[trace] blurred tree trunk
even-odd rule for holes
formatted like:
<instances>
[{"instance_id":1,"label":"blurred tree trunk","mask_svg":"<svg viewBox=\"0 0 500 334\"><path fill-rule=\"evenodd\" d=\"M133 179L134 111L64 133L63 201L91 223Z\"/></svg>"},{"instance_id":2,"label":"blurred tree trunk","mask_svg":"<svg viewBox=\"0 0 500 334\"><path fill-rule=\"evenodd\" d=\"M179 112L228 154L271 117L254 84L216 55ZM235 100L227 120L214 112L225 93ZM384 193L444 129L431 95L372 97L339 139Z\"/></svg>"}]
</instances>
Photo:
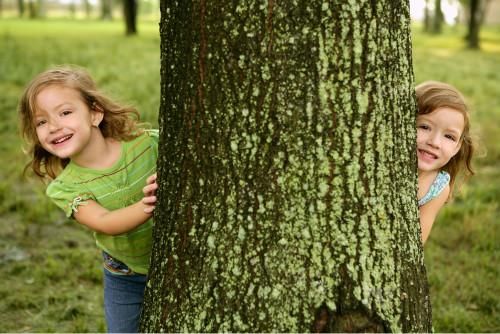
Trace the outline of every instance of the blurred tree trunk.
<instances>
[{"instance_id":1,"label":"blurred tree trunk","mask_svg":"<svg viewBox=\"0 0 500 334\"><path fill-rule=\"evenodd\" d=\"M427 33L431 31L431 16L429 0L425 0L424 6L424 10L423 31Z\"/></svg>"},{"instance_id":2,"label":"blurred tree trunk","mask_svg":"<svg viewBox=\"0 0 500 334\"><path fill-rule=\"evenodd\" d=\"M76 16L77 6L76 0L72 0L68 5L69 12L72 19L75 19Z\"/></svg>"},{"instance_id":3,"label":"blurred tree trunk","mask_svg":"<svg viewBox=\"0 0 500 334\"><path fill-rule=\"evenodd\" d=\"M89 0L84 0L83 3L85 11L86 18L89 19L91 17L92 5L91 5Z\"/></svg>"},{"instance_id":4,"label":"blurred tree trunk","mask_svg":"<svg viewBox=\"0 0 500 334\"><path fill-rule=\"evenodd\" d=\"M24 0L19 0L17 1L18 7L19 17L23 17L24 16L25 8L24 4Z\"/></svg>"},{"instance_id":5,"label":"blurred tree trunk","mask_svg":"<svg viewBox=\"0 0 500 334\"><path fill-rule=\"evenodd\" d=\"M47 11L46 4L45 0L37 0L37 6L36 8L37 16L35 17L40 18L45 18L47 14Z\"/></svg>"},{"instance_id":6,"label":"blurred tree trunk","mask_svg":"<svg viewBox=\"0 0 500 334\"><path fill-rule=\"evenodd\" d=\"M469 19L467 39L467 43L469 48L475 49L479 49L479 12L480 0L470 0L469 15Z\"/></svg>"},{"instance_id":7,"label":"blurred tree trunk","mask_svg":"<svg viewBox=\"0 0 500 334\"><path fill-rule=\"evenodd\" d=\"M479 35L480 33L480 29L484 20L490 0L469 0L469 14L468 31L466 37L468 47L472 49L480 49L480 39Z\"/></svg>"},{"instance_id":8,"label":"blurred tree trunk","mask_svg":"<svg viewBox=\"0 0 500 334\"><path fill-rule=\"evenodd\" d=\"M123 0L123 7L124 15L126 30L126 35L133 35L137 33L136 22L137 18L137 14L138 4L136 0Z\"/></svg>"},{"instance_id":9,"label":"blurred tree trunk","mask_svg":"<svg viewBox=\"0 0 500 334\"><path fill-rule=\"evenodd\" d=\"M112 0L101 0L101 19L104 20L112 20Z\"/></svg>"},{"instance_id":10,"label":"blurred tree trunk","mask_svg":"<svg viewBox=\"0 0 500 334\"><path fill-rule=\"evenodd\" d=\"M37 5L35 2L35 0L29 0L28 5L29 13L29 17L30 19L34 19L38 17L38 12Z\"/></svg>"},{"instance_id":11,"label":"blurred tree trunk","mask_svg":"<svg viewBox=\"0 0 500 334\"><path fill-rule=\"evenodd\" d=\"M440 34L442 31L442 25L444 20L444 16L441 7L441 0L435 0L434 13L433 19L432 22L432 28L431 32L435 34Z\"/></svg>"},{"instance_id":12,"label":"blurred tree trunk","mask_svg":"<svg viewBox=\"0 0 500 334\"><path fill-rule=\"evenodd\" d=\"M416 203L415 105L410 28L408 1L324 1L320 0L247 2L194 0L161 2L161 81L159 184L153 252L142 317L141 332L234 332L379 331L431 332L431 312Z\"/></svg>"}]
</instances>

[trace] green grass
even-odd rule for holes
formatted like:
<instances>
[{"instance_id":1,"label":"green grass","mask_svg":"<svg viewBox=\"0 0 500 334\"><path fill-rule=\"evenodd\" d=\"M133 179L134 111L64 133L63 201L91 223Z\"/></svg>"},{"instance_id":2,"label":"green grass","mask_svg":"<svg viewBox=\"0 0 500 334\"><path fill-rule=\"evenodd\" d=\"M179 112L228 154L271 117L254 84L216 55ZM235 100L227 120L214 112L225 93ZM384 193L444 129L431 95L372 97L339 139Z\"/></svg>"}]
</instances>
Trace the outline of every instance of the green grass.
<instances>
[{"instance_id":1,"label":"green grass","mask_svg":"<svg viewBox=\"0 0 500 334\"><path fill-rule=\"evenodd\" d=\"M77 64L88 68L101 88L120 101L136 104L145 120L155 125L159 104L159 36L156 22L140 22L138 37L124 37L122 22L74 21L59 19L40 21L1 19L0 24L0 153L3 162L0 171L0 274L3 280L0 286L0 332L95 332L104 330L101 277L99 255L90 232L74 223L68 223L60 212L44 197L44 185L37 181L23 179L20 174L25 160L18 134L16 104L24 86L33 75L53 65L65 63ZM483 48L481 52L465 50L463 38L464 30L449 27L441 36L425 36L416 26L414 34L414 65L417 82L430 79L450 82L463 91L473 107L473 128L482 141L482 157L475 160L477 175L463 187L461 193L440 214L425 250L432 299L435 330L439 332L500 332L500 310L498 225L500 189L499 185L500 135L497 130L500 117L500 28L492 27L482 30Z\"/></svg>"}]
</instances>

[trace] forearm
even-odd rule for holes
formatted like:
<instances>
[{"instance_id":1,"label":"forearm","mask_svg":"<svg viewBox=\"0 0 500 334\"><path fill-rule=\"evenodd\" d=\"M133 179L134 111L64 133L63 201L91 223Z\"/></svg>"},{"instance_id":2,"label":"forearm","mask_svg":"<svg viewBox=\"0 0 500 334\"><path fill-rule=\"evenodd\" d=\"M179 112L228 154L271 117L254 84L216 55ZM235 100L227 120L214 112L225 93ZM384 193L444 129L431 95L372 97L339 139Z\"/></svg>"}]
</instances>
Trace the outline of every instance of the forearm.
<instances>
[{"instance_id":1,"label":"forearm","mask_svg":"<svg viewBox=\"0 0 500 334\"><path fill-rule=\"evenodd\" d=\"M152 215L151 213L147 213L143 210L148 207L140 201L126 207L111 211L104 208L92 201L91 201L86 205L80 207L79 211L75 215L76 220L97 232L109 235L119 235L130 231L147 221Z\"/></svg>"},{"instance_id":2,"label":"forearm","mask_svg":"<svg viewBox=\"0 0 500 334\"><path fill-rule=\"evenodd\" d=\"M130 231L147 221L152 215L144 212L146 206L141 201L134 204L114 211L109 211L101 216L100 224L103 229L102 233L113 235L119 235Z\"/></svg>"}]
</instances>

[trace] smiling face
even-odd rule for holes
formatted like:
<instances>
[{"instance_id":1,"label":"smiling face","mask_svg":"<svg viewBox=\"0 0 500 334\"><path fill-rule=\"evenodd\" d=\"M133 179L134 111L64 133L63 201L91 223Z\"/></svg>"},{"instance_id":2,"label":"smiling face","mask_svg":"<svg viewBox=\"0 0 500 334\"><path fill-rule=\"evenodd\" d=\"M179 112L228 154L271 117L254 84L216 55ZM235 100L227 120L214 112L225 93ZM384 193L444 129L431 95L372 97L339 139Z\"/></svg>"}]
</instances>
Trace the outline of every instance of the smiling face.
<instances>
[{"instance_id":1,"label":"smiling face","mask_svg":"<svg viewBox=\"0 0 500 334\"><path fill-rule=\"evenodd\" d=\"M445 166L455 154L459 151L462 141L462 134L464 130L465 122L463 114L455 109L444 107L435 110L427 114L421 114L417 116L417 148L418 166L419 172L425 172L438 170Z\"/></svg>"},{"instance_id":2,"label":"smiling face","mask_svg":"<svg viewBox=\"0 0 500 334\"><path fill-rule=\"evenodd\" d=\"M92 141L95 131L99 131L97 127L102 119L103 113L91 110L83 100L79 92L75 89L58 85L51 85L42 89L38 94L35 101L37 107L34 117L36 132L39 141L42 147L50 153L62 159L68 158L73 159L85 153L86 149Z\"/></svg>"}]
</instances>

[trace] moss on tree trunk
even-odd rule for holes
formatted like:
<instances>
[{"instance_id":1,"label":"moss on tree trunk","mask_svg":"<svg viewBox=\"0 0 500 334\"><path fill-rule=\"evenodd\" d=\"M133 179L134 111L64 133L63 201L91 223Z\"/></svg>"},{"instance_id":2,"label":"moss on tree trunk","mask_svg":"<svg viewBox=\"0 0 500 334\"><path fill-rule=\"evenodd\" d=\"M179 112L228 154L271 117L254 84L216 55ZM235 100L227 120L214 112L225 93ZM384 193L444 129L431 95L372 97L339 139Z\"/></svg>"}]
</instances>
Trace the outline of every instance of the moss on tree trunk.
<instances>
[{"instance_id":1,"label":"moss on tree trunk","mask_svg":"<svg viewBox=\"0 0 500 334\"><path fill-rule=\"evenodd\" d=\"M142 318L142 330L151 332L274 331L431 331L431 312L421 244L416 201L415 106L410 34L409 3L397 1L194 1L161 1L161 59L162 95L160 115L159 201L155 214L155 236L150 275Z\"/></svg>"}]
</instances>

